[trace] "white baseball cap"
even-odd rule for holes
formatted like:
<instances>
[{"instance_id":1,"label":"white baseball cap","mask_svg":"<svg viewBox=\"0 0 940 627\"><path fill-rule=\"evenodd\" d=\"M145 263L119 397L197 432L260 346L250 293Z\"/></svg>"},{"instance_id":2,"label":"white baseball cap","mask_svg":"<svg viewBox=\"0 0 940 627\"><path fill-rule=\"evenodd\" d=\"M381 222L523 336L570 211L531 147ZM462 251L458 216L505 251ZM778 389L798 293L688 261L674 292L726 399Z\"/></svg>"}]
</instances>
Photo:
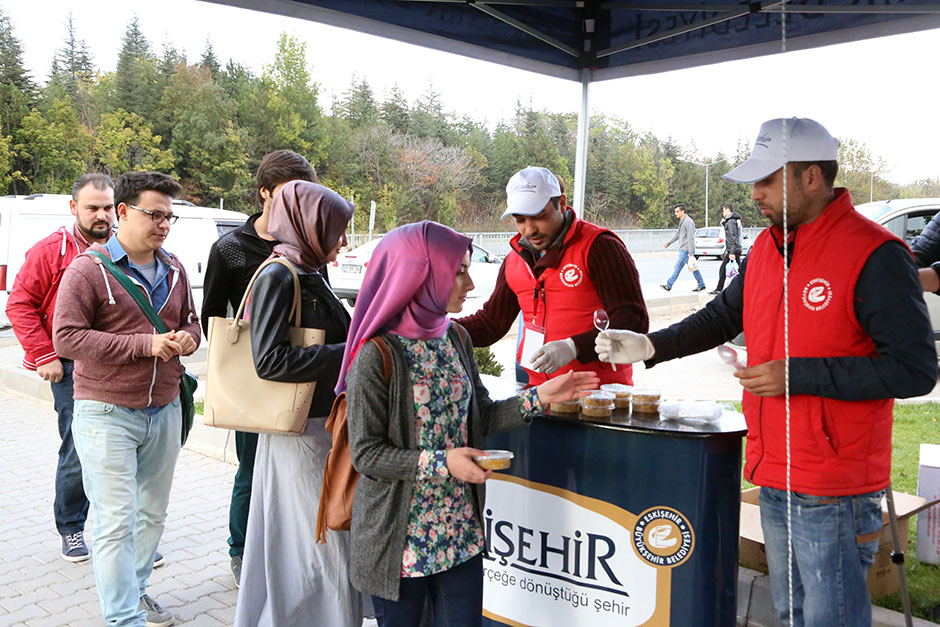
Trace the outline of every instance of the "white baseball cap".
<instances>
[{"instance_id":1,"label":"white baseball cap","mask_svg":"<svg viewBox=\"0 0 940 627\"><path fill-rule=\"evenodd\" d=\"M526 167L515 174L511 177L506 187L507 201L507 208L500 219L513 215L535 216L542 212L551 198L558 197L562 195L558 181L554 174L545 167Z\"/></svg>"},{"instance_id":2,"label":"white baseball cap","mask_svg":"<svg viewBox=\"0 0 940 627\"><path fill-rule=\"evenodd\" d=\"M786 146L783 140L783 117L763 122L749 158L724 176L726 180L739 183L752 183L765 179L789 162L803 162L834 161L838 160L839 141L835 138L819 123L809 118L786 118Z\"/></svg>"}]
</instances>

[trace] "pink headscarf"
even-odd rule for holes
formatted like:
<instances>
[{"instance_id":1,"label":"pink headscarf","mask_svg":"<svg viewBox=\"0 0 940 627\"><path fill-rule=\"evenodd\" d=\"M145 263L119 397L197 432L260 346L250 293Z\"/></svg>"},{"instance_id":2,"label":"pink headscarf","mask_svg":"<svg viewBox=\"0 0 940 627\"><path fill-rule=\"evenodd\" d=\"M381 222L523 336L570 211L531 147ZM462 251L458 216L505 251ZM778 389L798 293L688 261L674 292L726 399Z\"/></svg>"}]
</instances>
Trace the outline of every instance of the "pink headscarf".
<instances>
[{"instance_id":1,"label":"pink headscarf","mask_svg":"<svg viewBox=\"0 0 940 627\"><path fill-rule=\"evenodd\" d=\"M374 251L357 299L336 391L337 395L344 390L346 375L363 343L385 330L410 339L427 339L443 337L450 324L446 309L457 272L465 255L470 249L472 240L448 227L428 220L396 228L384 236Z\"/></svg>"},{"instance_id":2,"label":"pink headscarf","mask_svg":"<svg viewBox=\"0 0 940 627\"><path fill-rule=\"evenodd\" d=\"M289 259L306 272L313 272L326 263L329 252L337 244L353 214L354 205L329 188L308 181L296 180L284 184L273 199L267 231L280 242L274 248L274 252Z\"/></svg>"}]
</instances>

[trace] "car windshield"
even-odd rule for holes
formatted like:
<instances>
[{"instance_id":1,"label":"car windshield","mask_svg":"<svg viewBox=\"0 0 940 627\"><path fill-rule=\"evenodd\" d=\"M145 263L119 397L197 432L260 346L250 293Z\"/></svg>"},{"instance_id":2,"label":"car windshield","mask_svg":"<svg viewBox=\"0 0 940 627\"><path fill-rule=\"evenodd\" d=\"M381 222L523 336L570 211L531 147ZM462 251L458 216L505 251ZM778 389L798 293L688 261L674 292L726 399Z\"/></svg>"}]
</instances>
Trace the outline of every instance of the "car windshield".
<instances>
[{"instance_id":1,"label":"car windshield","mask_svg":"<svg viewBox=\"0 0 940 627\"><path fill-rule=\"evenodd\" d=\"M715 238L719 236L717 229L705 228L701 228L696 231L695 237L700 238Z\"/></svg>"}]
</instances>

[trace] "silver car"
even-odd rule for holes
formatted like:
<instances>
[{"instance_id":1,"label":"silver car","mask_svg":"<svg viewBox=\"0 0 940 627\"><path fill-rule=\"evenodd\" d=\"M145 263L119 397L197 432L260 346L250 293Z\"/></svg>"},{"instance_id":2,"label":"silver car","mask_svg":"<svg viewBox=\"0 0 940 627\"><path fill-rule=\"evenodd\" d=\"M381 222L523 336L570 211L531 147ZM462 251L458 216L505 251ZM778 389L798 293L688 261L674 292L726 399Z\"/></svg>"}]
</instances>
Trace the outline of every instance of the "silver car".
<instances>
[{"instance_id":1,"label":"silver car","mask_svg":"<svg viewBox=\"0 0 940 627\"><path fill-rule=\"evenodd\" d=\"M722 258L725 252L724 228L720 227L704 227L696 230L694 236L694 245L695 249L694 256L697 259L707 256L713 256L718 259ZM752 242L747 233L744 233L742 240L742 255L746 256L750 249Z\"/></svg>"}]
</instances>

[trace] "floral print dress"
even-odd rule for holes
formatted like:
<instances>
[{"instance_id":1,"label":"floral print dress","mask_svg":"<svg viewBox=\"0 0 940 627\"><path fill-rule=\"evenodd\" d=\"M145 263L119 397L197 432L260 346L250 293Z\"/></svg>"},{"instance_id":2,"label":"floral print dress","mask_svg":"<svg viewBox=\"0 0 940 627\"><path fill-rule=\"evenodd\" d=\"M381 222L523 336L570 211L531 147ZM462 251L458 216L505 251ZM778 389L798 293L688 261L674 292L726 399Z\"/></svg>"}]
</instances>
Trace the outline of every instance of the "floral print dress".
<instances>
[{"instance_id":1,"label":"floral print dress","mask_svg":"<svg viewBox=\"0 0 940 627\"><path fill-rule=\"evenodd\" d=\"M482 551L484 546L484 534L474 514L471 486L450 476L446 463L447 450L468 445L468 421L473 384L464 369L456 350L446 334L440 338L417 340L400 337L411 376L416 422L416 441L421 451L411 501L411 507L402 560L402 577L422 577L445 571L470 559ZM534 415L540 411L535 388L525 391L519 399L524 413Z\"/></svg>"}]
</instances>

